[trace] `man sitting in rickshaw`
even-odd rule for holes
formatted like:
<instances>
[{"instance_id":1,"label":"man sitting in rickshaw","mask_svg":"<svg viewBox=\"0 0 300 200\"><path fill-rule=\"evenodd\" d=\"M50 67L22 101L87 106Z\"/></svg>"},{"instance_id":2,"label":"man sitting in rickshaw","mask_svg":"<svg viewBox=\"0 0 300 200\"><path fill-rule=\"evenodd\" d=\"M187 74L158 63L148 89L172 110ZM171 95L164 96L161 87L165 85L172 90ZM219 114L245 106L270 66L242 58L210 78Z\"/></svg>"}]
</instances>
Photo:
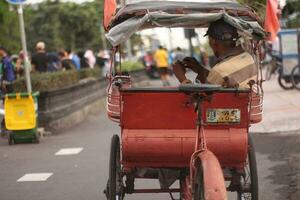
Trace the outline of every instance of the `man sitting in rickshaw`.
<instances>
[{"instance_id":1,"label":"man sitting in rickshaw","mask_svg":"<svg viewBox=\"0 0 300 200\"><path fill-rule=\"evenodd\" d=\"M218 60L217 64L211 69L207 69L206 67L200 65L197 60L191 57L187 57L180 61L176 62L173 66L174 73L182 85L193 82L187 78L185 74L186 72L186 68L189 68L193 71L198 74L196 80L202 83L221 85L225 87L232 87L249 88L249 84L248 84L250 80L256 80L257 70L254 60L251 55L244 50L243 49L240 44L238 44L239 35L236 28L225 22L225 21L221 19L211 23L205 36L208 36L209 40L209 44Z\"/></svg>"}]
</instances>

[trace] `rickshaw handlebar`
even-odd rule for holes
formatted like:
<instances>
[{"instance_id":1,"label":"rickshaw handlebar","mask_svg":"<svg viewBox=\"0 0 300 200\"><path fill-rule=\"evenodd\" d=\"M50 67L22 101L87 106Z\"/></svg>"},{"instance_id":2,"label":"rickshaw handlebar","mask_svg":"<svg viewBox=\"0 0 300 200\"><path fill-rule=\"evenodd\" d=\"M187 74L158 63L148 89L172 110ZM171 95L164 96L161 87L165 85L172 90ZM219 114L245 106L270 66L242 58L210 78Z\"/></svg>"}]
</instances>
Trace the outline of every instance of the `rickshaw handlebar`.
<instances>
[{"instance_id":1,"label":"rickshaw handlebar","mask_svg":"<svg viewBox=\"0 0 300 200\"><path fill-rule=\"evenodd\" d=\"M219 85L205 84L184 84L179 86L179 91L186 92L207 92L211 93L216 92L249 92L249 89L231 88L225 88Z\"/></svg>"}]
</instances>

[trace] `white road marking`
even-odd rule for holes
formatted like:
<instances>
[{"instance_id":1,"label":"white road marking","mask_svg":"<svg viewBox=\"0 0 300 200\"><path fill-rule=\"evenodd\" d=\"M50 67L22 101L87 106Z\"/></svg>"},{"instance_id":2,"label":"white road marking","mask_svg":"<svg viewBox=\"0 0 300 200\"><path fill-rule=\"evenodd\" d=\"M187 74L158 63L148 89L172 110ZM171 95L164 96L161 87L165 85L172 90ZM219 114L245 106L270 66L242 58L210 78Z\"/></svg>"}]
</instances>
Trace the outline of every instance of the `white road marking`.
<instances>
[{"instance_id":1,"label":"white road marking","mask_svg":"<svg viewBox=\"0 0 300 200\"><path fill-rule=\"evenodd\" d=\"M84 149L82 148L64 148L66 149L62 149L55 153L55 155L73 155L78 154Z\"/></svg>"},{"instance_id":2,"label":"white road marking","mask_svg":"<svg viewBox=\"0 0 300 200\"><path fill-rule=\"evenodd\" d=\"M53 173L33 173L29 174L26 174L16 181L19 182L27 182L42 181L46 181L49 177L53 175Z\"/></svg>"}]
</instances>

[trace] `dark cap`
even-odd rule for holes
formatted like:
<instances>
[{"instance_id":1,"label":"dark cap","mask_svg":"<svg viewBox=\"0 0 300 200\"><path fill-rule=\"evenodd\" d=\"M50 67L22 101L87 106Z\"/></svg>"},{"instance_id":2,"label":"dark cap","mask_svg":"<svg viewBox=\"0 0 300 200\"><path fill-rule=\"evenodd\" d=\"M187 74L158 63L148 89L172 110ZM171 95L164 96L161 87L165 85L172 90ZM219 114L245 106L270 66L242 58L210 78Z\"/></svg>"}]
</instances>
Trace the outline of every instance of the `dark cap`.
<instances>
[{"instance_id":1,"label":"dark cap","mask_svg":"<svg viewBox=\"0 0 300 200\"><path fill-rule=\"evenodd\" d=\"M205 33L204 37L208 35L209 36L217 40L228 41L232 40L233 41L237 40L239 37L237 31L237 29L224 21L225 20L221 19L211 23L206 34Z\"/></svg>"}]
</instances>

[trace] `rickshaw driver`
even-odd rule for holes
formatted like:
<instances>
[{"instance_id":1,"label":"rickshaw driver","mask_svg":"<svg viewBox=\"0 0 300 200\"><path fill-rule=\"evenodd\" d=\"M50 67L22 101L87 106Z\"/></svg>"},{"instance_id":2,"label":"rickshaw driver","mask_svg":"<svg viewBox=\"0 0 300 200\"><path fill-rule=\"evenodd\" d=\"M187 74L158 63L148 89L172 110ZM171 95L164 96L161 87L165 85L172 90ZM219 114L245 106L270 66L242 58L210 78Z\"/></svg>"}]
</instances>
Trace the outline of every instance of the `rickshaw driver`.
<instances>
[{"instance_id":1,"label":"rickshaw driver","mask_svg":"<svg viewBox=\"0 0 300 200\"><path fill-rule=\"evenodd\" d=\"M187 57L180 61L176 62L173 66L174 73L177 78L181 84L191 83L192 81L188 79L185 74L186 72L186 68L189 68L193 71L198 74L196 79L202 83L221 85L225 87L232 87L249 88L249 84L248 84L250 80L256 80L257 70L254 60L251 55L243 50L241 46L237 44L239 37L238 33L236 28L225 22L225 21L221 19L211 23L205 36L208 35L209 37L209 43L215 55L218 59L218 63L211 69L205 67L200 65L196 59L191 57Z\"/></svg>"}]
</instances>

